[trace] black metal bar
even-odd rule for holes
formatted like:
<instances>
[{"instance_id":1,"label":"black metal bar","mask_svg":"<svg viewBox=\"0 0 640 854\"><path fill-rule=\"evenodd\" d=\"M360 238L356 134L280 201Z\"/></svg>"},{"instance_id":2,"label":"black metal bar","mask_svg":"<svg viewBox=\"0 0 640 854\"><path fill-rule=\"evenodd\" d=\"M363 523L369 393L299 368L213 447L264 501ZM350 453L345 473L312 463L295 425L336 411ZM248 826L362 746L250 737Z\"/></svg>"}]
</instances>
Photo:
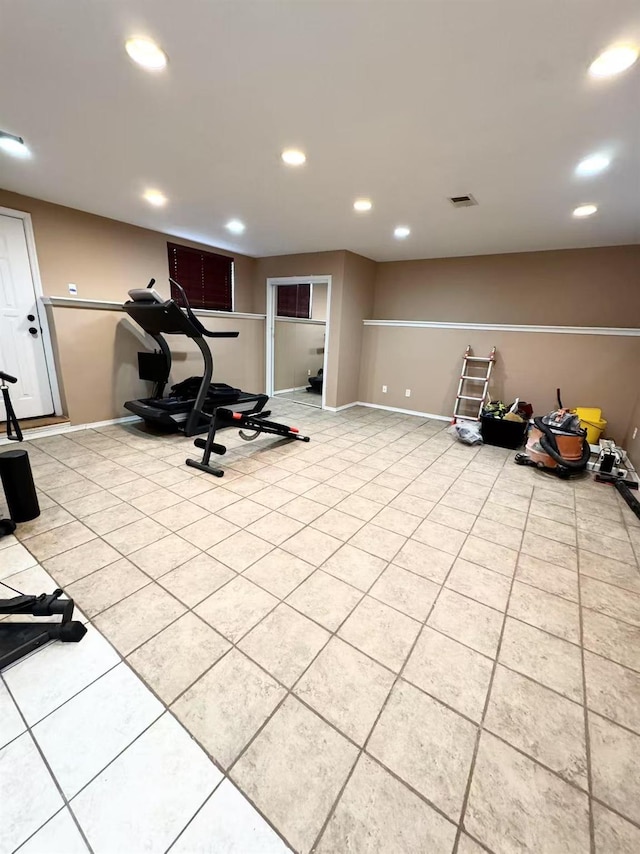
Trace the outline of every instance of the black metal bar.
<instances>
[{"instance_id":1,"label":"black metal bar","mask_svg":"<svg viewBox=\"0 0 640 854\"><path fill-rule=\"evenodd\" d=\"M211 421L206 439L196 439L194 443L196 446L204 449L203 457L201 461L194 460L190 458L186 458L186 465L201 470L219 477L224 475L224 470L210 464L211 453L222 455L226 453L226 447L215 442L215 438L218 425L218 410L214 409L211 417Z\"/></svg>"},{"instance_id":2,"label":"black metal bar","mask_svg":"<svg viewBox=\"0 0 640 854\"><path fill-rule=\"evenodd\" d=\"M201 426L203 421L209 421L210 417L204 411L204 406L213 374L213 358L210 349L203 338L192 338L200 349L204 362L204 374L193 406L185 423L184 432L185 436L192 436L196 434Z\"/></svg>"},{"instance_id":3,"label":"black metal bar","mask_svg":"<svg viewBox=\"0 0 640 854\"><path fill-rule=\"evenodd\" d=\"M6 426L7 440L23 442L23 434L10 398L9 390L6 385L2 385L1 387L6 414ZM0 372L0 378L2 381L17 382L15 378Z\"/></svg>"}]
</instances>

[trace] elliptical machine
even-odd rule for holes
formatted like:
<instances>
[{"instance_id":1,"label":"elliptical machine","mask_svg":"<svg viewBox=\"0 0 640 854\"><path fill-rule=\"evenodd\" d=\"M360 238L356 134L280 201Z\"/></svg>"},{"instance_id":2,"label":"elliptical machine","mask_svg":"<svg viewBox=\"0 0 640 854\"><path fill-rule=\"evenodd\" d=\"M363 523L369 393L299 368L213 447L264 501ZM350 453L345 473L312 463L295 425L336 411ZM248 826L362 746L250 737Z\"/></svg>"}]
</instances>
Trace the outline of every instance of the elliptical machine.
<instances>
[{"instance_id":1,"label":"elliptical machine","mask_svg":"<svg viewBox=\"0 0 640 854\"><path fill-rule=\"evenodd\" d=\"M588 433L581 427L578 416L563 408L559 388L557 392L559 408L545 416L534 418L532 427L529 432L525 452L516 454L514 460L518 465L528 465L547 470L564 479L585 470L590 458L591 450L586 437Z\"/></svg>"}]
</instances>

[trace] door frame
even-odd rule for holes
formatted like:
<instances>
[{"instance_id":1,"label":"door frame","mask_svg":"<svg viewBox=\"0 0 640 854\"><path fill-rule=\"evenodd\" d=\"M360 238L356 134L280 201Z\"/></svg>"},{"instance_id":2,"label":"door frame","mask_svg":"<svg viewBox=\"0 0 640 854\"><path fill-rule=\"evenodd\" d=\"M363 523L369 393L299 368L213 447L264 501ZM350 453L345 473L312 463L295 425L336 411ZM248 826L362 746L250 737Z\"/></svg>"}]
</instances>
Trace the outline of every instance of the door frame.
<instances>
[{"instance_id":1,"label":"door frame","mask_svg":"<svg viewBox=\"0 0 640 854\"><path fill-rule=\"evenodd\" d=\"M273 396L274 388L275 325L276 311L276 286L283 285L310 284L327 284L327 305L325 325L325 341L323 359L323 387L321 401L321 408L326 409L326 383L330 335L331 295L332 275L312 275L310 276L272 277L266 279L266 326L265 330L266 346L266 380L265 384L266 392L269 396Z\"/></svg>"},{"instance_id":2,"label":"door frame","mask_svg":"<svg viewBox=\"0 0 640 854\"><path fill-rule=\"evenodd\" d=\"M48 380L54 408L54 414L58 416L63 415L63 410L56 367L52 340L45 305L41 302L44 295L37 257L35 237L30 213L0 206L0 215L22 220L25 234L27 251L36 301L36 311L41 332Z\"/></svg>"}]
</instances>

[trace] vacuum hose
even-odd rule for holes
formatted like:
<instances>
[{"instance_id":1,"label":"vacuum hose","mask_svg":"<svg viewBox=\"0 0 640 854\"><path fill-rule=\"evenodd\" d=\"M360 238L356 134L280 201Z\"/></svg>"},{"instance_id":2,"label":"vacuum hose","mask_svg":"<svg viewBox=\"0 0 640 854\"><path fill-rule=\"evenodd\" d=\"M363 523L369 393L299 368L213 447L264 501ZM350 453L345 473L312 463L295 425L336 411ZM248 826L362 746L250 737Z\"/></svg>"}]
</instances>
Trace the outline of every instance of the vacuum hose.
<instances>
[{"instance_id":1,"label":"vacuum hose","mask_svg":"<svg viewBox=\"0 0 640 854\"><path fill-rule=\"evenodd\" d=\"M555 436L551 428L543 422L542 418L537 417L533 419L535 425L541 432L540 445L547 454L558 464L568 469L575 470L580 470L585 468L589 460L591 451L588 443L586 437L583 438L582 455L579 460L566 460L559 454Z\"/></svg>"}]
</instances>

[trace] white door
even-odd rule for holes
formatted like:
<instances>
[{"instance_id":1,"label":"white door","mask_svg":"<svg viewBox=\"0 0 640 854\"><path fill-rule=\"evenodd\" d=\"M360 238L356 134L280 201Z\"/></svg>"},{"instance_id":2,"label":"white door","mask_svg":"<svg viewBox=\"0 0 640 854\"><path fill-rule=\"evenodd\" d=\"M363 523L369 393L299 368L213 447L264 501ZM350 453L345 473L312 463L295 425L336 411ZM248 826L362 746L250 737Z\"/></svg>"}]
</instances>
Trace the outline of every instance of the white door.
<instances>
[{"instance_id":1,"label":"white door","mask_svg":"<svg viewBox=\"0 0 640 854\"><path fill-rule=\"evenodd\" d=\"M52 414L54 409L40 325L23 220L19 218L0 214L0 370L18 378L17 384L10 386L11 399L18 419ZM6 419L5 409L0 396L0 422Z\"/></svg>"}]
</instances>

